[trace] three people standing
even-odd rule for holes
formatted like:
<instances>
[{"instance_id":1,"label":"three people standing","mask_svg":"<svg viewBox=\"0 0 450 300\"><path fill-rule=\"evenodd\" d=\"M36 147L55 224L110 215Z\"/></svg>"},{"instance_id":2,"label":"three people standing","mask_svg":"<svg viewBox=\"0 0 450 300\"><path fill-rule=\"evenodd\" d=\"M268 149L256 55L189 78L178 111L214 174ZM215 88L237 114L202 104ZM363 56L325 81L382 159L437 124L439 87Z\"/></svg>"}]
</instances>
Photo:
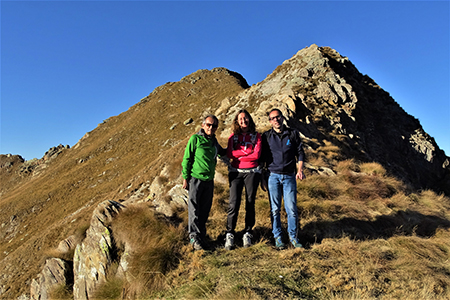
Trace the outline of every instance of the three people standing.
<instances>
[{"instance_id":1,"label":"three people standing","mask_svg":"<svg viewBox=\"0 0 450 300\"><path fill-rule=\"evenodd\" d=\"M212 204L214 186L213 182L217 155L226 155L232 160L229 169L230 199L227 219L225 248L229 250L235 246L235 231L243 190L245 186L245 225L243 239L243 247L249 247L252 243L252 230L255 223L255 201L257 189L260 182L263 190L268 192L271 210L272 231L276 247L280 249L285 247L282 237L280 211L283 198L288 221L288 231L290 243L296 248L302 247L297 238L298 215L297 208L297 191L296 180L305 178L303 171L303 165L304 153L299 132L283 125L284 117L279 109L274 109L269 112L269 121L272 127L261 136L255 129L255 124L250 114L245 110L240 110L236 115L233 121L227 149L223 149L218 143L215 137L218 121L215 116L209 115L204 118L201 130L190 138L185 151L182 164L183 187L189 190L188 219L188 226L190 242L195 250L203 249L203 243L206 233L206 224ZM268 176L261 176L261 166L265 171Z\"/></svg>"}]
</instances>

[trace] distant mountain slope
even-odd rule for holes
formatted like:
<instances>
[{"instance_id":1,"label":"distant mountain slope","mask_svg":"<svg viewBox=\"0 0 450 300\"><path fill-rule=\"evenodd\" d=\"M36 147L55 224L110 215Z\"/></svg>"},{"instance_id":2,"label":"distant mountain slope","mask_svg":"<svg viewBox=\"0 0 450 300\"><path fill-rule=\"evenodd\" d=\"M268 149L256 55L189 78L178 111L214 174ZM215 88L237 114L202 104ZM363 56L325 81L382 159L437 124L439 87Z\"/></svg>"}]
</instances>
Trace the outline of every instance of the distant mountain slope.
<instances>
[{"instance_id":1,"label":"distant mountain slope","mask_svg":"<svg viewBox=\"0 0 450 300\"><path fill-rule=\"evenodd\" d=\"M96 205L106 199L119 200L128 198L145 185L149 185L164 169L168 189L179 181L181 159L187 139L199 128L202 116L208 113L215 113L221 121L218 133L219 141L224 145L229 133L229 126L236 112L243 107L251 112L260 131L266 129L268 124L266 112L273 107L280 108L286 116L289 125L300 129L303 135L310 168L326 168L333 171L340 160L351 159L362 161L375 161L416 189L430 189L450 195L450 175L449 160L435 142L422 128L418 120L408 114L368 76L361 74L349 60L330 48L313 45L302 50L281 65L263 81L250 87L241 75L223 68L200 70L175 82L168 83L158 88L127 111L104 121L71 148L61 147L48 158L37 161L24 162L20 157L1 155L0 162L1 199L0 204L0 267L3 271L0 280L0 297L7 299L29 292L29 281L39 273L47 252L65 238L87 225ZM328 153L317 151L325 146L331 149ZM149 197L147 188L143 197Z\"/></svg>"},{"instance_id":2,"label":"distant mountain slope","mask_svg":"<svg viewBox=\"0 0 450 300\"><path fill-rule=\"evenodd\" d=\"M42 265L45 253L49 248L56 247L60 241L87 224L94 209L98 203L106 199L123 199L136 190L144 183L153 179L165 163L177 163L181 159L183 144L199 125L203 114L216 110L221 100L228 96L233 96L248 86L246 82L240 75L222 68L211 70L200 70L174 83L168 83L156 89L148 96L122 114L110 118L88 133L75 145L70 149L63 149L53 160L25 162L29 171L24 172L21 157L1 155L2 166L0 176L1 186L0 215L0 266L4 275L0 278L0 296L9 299L20 293L29 292L29 286L23 284L38 274ZM183 125L187 119L192 119L189 124ZM161 159L160 155L165 153L165 159Z\"/></svg>"}]
</instances>

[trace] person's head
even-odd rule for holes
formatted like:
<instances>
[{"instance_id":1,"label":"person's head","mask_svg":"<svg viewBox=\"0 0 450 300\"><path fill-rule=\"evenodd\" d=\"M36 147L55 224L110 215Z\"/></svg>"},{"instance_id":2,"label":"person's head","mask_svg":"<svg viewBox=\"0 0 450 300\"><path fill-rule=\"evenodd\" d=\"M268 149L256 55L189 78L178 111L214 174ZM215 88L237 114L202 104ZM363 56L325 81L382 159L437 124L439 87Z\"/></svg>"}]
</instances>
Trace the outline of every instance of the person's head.
<instances>
[{"instance_id":1,"label":"person's head","mask_svg":"<svg viewBox=\"0 0 450 300\"><path fill-rule=\"evenodd\" d=\"M218 127L219 122L216 116L212 115L206 115L208 116L204 117L202 124L202 128L207 135L213 135L216 131Z\"/></svg>"},{"instance_id":2,"label":"person's head","mask_svg":"<svg viewBox=\"0 0 450 300\"><path fill-rule=\"evenodd\" d=\"M276 109L273 109L268 113L269 121L275 131L278 131L282 129L283 123L284 118L280 110L275 108Z\"/></svg>"},{"instance_id":3,"label":"person's head","mask_svg":"<svg viewBox=\"0 0 450 300\"><path fill-rule=\"evenodd\" d=\"M245 109L241 109L236 115L233 121L231 131L235 134L239 134L245 132L254 133L256 130L256 126L250 114Z\"/></svg>"}]
</instances>

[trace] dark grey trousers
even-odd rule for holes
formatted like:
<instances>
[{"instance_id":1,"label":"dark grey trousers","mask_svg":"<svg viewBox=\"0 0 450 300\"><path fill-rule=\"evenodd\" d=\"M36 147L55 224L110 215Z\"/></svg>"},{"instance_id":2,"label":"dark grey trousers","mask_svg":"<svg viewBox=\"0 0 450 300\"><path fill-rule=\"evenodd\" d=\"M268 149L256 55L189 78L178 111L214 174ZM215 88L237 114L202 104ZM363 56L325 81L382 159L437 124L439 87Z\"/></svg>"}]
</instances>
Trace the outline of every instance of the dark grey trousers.
<instances>
[{"instance_id":1,"label":"dark grey trousers","mask_svg":"<svg viewBox=\"0 0 450 300\"><path fill-rule=\"evenodd\" d=\"M237 222L241 201L243 189L245 185L245 227L244 231L251 233L252 229L255 224L255 199L257 190L261 177L261 173L252 173L230 172L229 175L230 193L229 206L227 218L227 233L235 234L235 230Z\"/></svg>"},{"instance_id":2,"label":"dark grey trousers","mask_svg":"<svg viewBox=\"0 0 450 300\"><path fill-rule=\"evenodd\" d=\"M204 239L206 235L206 223L208 219L212 204L214 187L214 181L203 181L199 179L192 177L189 182L189 192L188 215L188 230L190 238L194 236Z\"/></svg>"}]
</instances>

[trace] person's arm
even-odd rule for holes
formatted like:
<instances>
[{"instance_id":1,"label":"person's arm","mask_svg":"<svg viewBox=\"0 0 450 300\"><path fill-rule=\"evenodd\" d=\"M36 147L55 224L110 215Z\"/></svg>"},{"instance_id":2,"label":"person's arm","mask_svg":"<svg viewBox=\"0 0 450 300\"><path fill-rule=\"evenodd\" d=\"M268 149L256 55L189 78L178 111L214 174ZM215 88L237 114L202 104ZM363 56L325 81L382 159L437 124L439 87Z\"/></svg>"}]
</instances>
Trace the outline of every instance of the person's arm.
<instances>
[{"instance_id":1,"label":"person's arm","mask_svg":"<svg viewBox=\"0 0 450 300\"><path fill-rule=\"evenodd\" d=\"M267 152L270 151L267 141L267 137L264 133L261 137L261 152L259 162L260 160L260 165L262 170L261 179L261 189L264 191L268 191L267 174L268 170L267 169L266 163L267 159Z\"/></svg>"},{"instance_id":2,"label":"person's arm","mask_svg":"<svg viewBox=\"0 0 450 300\"><path fill-rule=\"evenodd\" d=\"M185 151L182 162L182 166L183 188L185 189L189 189L188 182L190 180L192 167L194 161L195 155L195 137L193 134L189 140L187 145Z\"/></svg>"},{"instance_id":3,"label":"person's arm","mask_svg":"<svg viewBox=\"0 0 450 300\"><path fill-rule=\"evenodd\" d=\"M183 179L183 184L182 188L188 190L189 190L189 185L187 180L185 179Z\"/></svg>"},{"instance_id":4,"label":"person's arm","mask_svg":"<svg viewBox=\"0 0 450 300\"><path fill-rule=\"evenodd\" d=\"M227 157L231 159L233 158L234 137L233 139L234 134L231 134L228 139L227 150Z\"/></svg>"},{"instance_id":5,"label":"person's arm","mask_svg":"<svg viewBox=\"0 0 450 300\"><path fill-rule=\"evenodd\" d=\"M217 151L219 157L226 156L227 156L227 148L223 148L219 143L217 140L217 149L218 153Z\"/></svg>"},{"instance_id":6,"label":"person's arm","mask_svg":"<svg viewBox=\"0 0 450 300\"><path fill-rule=\"evenodd\" d=\"M234 144L235 135L233 134L232 134L229 139L228 148L228 157L231 159L235 160L239 160L243 157L246 156L251 153L252 149L248 149L248 151L243 149L242 148L240 143ZM239 140L239 135L236 135L237 140Z\"/></svg>"},{"instance_id":7,"label":"person's arm","mask_svg":"<svg viewBox=\"0 0 450 300\"><path fill-rule=\"evenodd\" d=\"M304 151L303 148L302 143L299 132L296 132L297 144L297 155L298 159L297 166L297 170L296 179L298 179L302 180L305 178L306 178L303 172L304 157L305 157Z\"/></svg>"},{"instance_id":8,"label":"person's arm","mask_svg":"<svg viewBox=\"0 0 450 300\"><path fill-rule=\"evenodd\" d=\"M303 161L299 161L297 164L297 170L296 179L298 179L302 180L306 177L305 176L303 172Z\"/></svg>"},{"instance_id":9,"label":"person's arm","mask_svg":"<svg viewBox=\"0 0 450 300\"><path fill-rule=\"evenodd\" d=\"M256 142L254 146L252 144L252 149L249 149L247 154L241 157L241 161L251 162L252 161L258 161L261 156L261 151L262 147L261 146L262 141L261 140L261 135L258 133L256 133Z\"/></svg>"}]
</instances>

